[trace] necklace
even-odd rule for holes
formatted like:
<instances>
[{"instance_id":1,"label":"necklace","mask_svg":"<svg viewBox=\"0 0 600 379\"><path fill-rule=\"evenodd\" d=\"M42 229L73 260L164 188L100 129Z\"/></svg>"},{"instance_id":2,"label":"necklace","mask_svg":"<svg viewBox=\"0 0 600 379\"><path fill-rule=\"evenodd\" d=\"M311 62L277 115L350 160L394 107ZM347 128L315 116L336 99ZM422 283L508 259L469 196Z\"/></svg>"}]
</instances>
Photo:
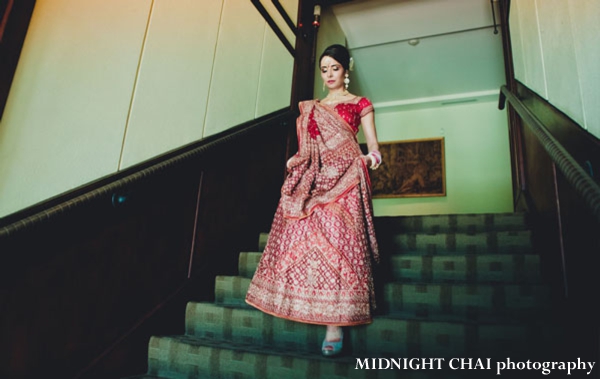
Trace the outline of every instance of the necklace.
<instances>
[{"instance_id":1,"label":"necklace","mask_svg":"<svg viewBox=\"0 0 600 379\"><path fill-rule=\"evenodd\" d=\"M348 91L346 90L338 92L336 92L332 93L334 94L329 93L327 97L331 97L332 99L336 99L342 97L346 97L344 96L348 95Z\"/></svg>"},{"instance_id":2,"label":"necklace","mask_svg":"<svg viewBox=\"0 0 600 379\"><path fill-rule=\"evenodd\" d=\"M343 90L345 91L336 92L332 94L333 93L329 93L327 97L323 100L324 102L329 103L333 102L348 95L349 94L347 90Z\"/></svg>"}]
</instances>

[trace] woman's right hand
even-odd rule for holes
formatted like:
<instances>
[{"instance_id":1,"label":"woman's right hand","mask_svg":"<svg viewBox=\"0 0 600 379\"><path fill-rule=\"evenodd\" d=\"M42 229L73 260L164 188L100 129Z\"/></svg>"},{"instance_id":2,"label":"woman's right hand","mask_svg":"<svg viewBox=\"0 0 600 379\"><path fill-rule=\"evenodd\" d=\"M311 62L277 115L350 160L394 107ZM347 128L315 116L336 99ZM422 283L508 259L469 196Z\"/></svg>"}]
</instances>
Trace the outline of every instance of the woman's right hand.
<instances>
[{"instance_id":1,"label":"woman's right hand","mask_svg":"<svg viewBox=\"0 0 600 379\"><path fill-rule=\"evenodd\" d=\"M293 166L293 162L297 156L298 155L297 153L292 156L292 157L287 160L286 164L286 168L290 171Z\"/></svg>"}]
</instances>

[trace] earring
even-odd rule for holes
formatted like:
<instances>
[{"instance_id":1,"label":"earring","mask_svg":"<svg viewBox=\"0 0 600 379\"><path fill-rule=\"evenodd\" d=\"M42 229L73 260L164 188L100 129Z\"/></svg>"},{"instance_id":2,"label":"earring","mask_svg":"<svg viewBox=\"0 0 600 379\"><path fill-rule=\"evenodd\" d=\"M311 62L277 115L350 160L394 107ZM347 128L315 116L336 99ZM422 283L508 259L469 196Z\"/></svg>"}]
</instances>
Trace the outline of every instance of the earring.
<instances>
[{"instance_id":1,"label":"earring","mask_svg":"<svg viewBox=\"0 0 600 379\"><path fill-rule=\"evenodd\" d=\"M322 91L325 92L326 91L325 82L323 81L322 87Z\"/></svg>"},{"instance_id":2,"label":"earring","mask_svg":"<svg viewBox=\"0 0 600 379\"><path fill-rule=\"evenodd\" d=\"M347 91L350 82L349 75L346 71L345 76L344 82L345 84L345 88Z\"/></svg>"}]
</instances>

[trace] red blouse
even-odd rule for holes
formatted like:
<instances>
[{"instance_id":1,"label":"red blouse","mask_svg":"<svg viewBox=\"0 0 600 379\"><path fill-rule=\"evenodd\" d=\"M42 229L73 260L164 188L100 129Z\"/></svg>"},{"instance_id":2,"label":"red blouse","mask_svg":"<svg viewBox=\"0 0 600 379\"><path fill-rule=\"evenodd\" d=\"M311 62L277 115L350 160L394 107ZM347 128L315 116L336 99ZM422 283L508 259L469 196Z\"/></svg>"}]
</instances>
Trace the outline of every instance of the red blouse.
<instances>
[{"instance_id":1,"label":"red blouse","mask_svg":"<svg viewBox=\"0 0 600 379\"><path fill-rule=\"evenodd\" d=\"M355 133L358 132L358 129L361 122L361 118L374 110L371 102L367 98L358 96L348 101L336 104L333 108L338 114L344 120L354 129Z\"/></svg>"},{"instance_id":2,"label":"red blouse","mask_svg":"<svg viewBox=\"0 0 600 379\"><path fill-rule=\"evenodd\" d=\"M333 106L333 110L345 121L351 126L355 133L358 133L358 128L361 122L361 118L374 110L372 103L366 98L357 96L349 100L338 103ZM313 117L314 108L309 115L309 120L307 128L311 138L314 139L320 134L317 124Z\"/></svg>"}]
</instances>

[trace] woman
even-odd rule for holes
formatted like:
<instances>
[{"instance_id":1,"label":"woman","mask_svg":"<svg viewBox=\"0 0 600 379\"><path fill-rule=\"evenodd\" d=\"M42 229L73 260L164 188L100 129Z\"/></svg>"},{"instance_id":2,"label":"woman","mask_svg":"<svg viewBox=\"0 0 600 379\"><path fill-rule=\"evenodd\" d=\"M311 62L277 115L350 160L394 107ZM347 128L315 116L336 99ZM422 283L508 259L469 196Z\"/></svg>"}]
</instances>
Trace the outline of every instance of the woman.
<instances>
[{"instance_id":1,"label":"woman","mask_svg":"<svg viewBox=\"0 0 600 379\"><path fill-rule=\"evenodd\" d=\"M378 261L378 248L373 227L370 185L367 167L375 170L381 162L373 115L373 107L368 99L347 92L351 59L347 49L340 45L332 45L325 50L320 58L321 76L329 94L324 99L301 102L297 126L299 150L287 163L288 175L282 187L282 196L275 215L268 241L246 296L247 303L269 314L299 322L326 325L327 329L321 352L326 356L338 355L342 349L343 335L342 326L371 323L371 308L375 306L371 265L372 258ZM363 155L357 142L356 134L361 123L370 153Z\"/></svg>"}]
</instances>

